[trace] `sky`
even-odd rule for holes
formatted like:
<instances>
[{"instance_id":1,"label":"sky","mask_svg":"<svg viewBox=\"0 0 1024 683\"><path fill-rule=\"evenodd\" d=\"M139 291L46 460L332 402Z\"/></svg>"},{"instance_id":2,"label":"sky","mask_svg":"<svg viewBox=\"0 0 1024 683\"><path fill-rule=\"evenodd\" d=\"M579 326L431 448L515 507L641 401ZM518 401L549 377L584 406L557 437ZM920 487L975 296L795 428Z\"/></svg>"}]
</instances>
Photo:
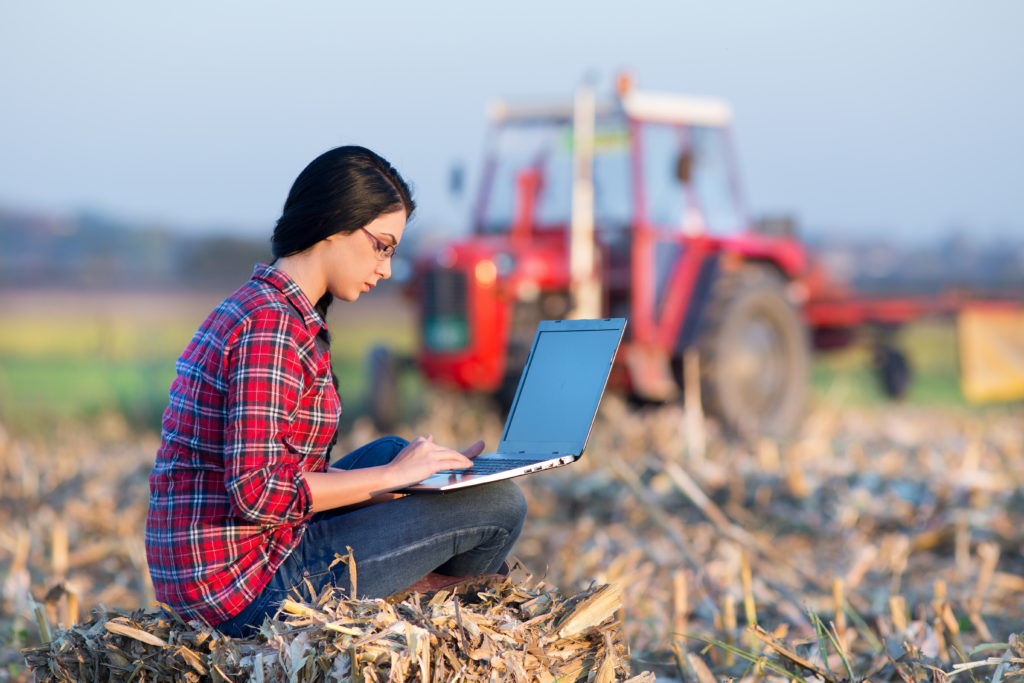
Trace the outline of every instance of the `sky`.
<instances>
[{"instance_id":1,"label":"sky","mask_svg":"<svg viewBox=\"0 0 1024 683\"><path fill-rule=\"evenodd\" d=\"M225 230L268 236L294 177L317 154L339 144L363 144L386 156L414 186L419 206L417 222L427 229L465 229L469 200L448 193L449 168L464 163L471 195L484 151L487 101L497 97L568 97L587 78L609 92L618 71L629 69L639 89L725 97L735 110L735 144L749 213L793 215L807 235L889 236L914 241L938 239L953 230L986 237L1024 236L1024 2L921 0L733 0L725 2L630 0L386 2L219 0L61 2L0 0L0 207L60 213L86 210L187 231Z\"/></svg>"}]
</instances>

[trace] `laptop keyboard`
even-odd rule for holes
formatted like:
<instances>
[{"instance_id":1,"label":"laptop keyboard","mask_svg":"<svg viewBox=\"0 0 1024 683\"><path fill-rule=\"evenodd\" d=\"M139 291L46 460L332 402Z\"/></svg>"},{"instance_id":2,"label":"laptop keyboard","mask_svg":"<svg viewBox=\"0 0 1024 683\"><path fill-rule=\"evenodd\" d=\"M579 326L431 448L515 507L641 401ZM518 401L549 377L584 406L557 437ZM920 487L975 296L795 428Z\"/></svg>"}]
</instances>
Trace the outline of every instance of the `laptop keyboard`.
<instances>
[{"instance_id":1,"label":"laptop keyboard","mask_svg":"<svg viewBox=\"0 0 1024 683\"><path fill-rule=\"evenodd\" d=\"M541 462L534 458L523 459L509 458L503 458L501 459L490 459L476 462L472 467L464 469L460 469L444 470L437 473L439 474L490 474L528 466Z\"/></svg>"}]
</instances>

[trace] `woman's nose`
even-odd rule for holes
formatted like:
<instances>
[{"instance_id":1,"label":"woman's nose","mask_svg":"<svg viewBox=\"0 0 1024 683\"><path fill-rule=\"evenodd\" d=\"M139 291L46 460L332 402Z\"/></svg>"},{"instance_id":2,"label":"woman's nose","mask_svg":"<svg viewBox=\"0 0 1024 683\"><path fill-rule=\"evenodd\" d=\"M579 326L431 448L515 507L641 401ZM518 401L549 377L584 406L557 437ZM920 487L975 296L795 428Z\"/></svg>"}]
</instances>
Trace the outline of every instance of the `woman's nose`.
<instances>
[{"instance_id":1,"label":"woman's nose","mask_svg":"<svg viewBox=\"0 0 1024 683\"><path fill-rule=\"evenodd\" d=\"M378 267L376 270L377 274L379 274L382 279L388 279L391 275L391 258L385 258L384 260L379 262Z\"/></svg>"}]
</instances>

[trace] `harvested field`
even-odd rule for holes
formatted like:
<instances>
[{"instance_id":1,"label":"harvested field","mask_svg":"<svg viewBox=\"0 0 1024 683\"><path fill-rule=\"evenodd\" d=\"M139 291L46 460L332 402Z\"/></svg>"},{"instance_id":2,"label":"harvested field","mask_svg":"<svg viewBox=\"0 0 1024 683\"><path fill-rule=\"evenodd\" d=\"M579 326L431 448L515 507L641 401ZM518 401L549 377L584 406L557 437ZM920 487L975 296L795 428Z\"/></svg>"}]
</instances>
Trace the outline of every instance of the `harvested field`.
<instances>
[{"instance_id":1,"label":"harvested field","mask_svg":"<svg viewBox=\"0 0 1024 683\"><path fill-rule=\"evenodd\" d=\"M801 434L789 442L729 443L675 406L638 410L607 396L583 462L520 480L530 504L530 517L515 554L533 576L494 592L493 606L518 591L569 605L609 583L621 591L621 611L603 623L611 641L626 647L612 681L649 671L667 679L709 680L748 676L753 680L933 680L948 675L985 680L1024 675L1024 648L1016 635L1024 632L1024 408L983 411L892 406L851 410L821 409L810 415ZM148 474L156 447L155 437L133 438L114 419L87 431L68 427L45 442L0 437L0 565L3 569L3 679L26 678L20 648L39 645L41 628L67 627L76 619L148 629L145 615L130 616L151 600L142 545ZM433 433L437 441L463 445L483 434L494 446L500 431L499 419L463 397L435 396L430 411L406 433ZM318 616L298 610L308 622L284 632L323 644L340 642L317 626ZM376 435L359 420L338 448L355 447ZM306 608L337 613L368 608L328 601ZM620 652L595 635L586 652ZM435 634L432 647L460 649Z\"/></svg>"},{"instance_id":2,"label":"harvested field","mask_svg":"<svg viewBox=\"0 0 1024 683\"><path fill-rule=\"evenodd\" d=\"M549 588L531 587L506 579L423 596L417 593L387 600L348 601L331 587L311 603L286 601L279 618L266 623L260 634L250 639L226 638L211 628L184 621L157 608L126 615L114 612L97 615L90 623L57 632L55 640L26 651L26 659L39 679L58 681L93 680L97 678L158 680L296 680L300 681L485 680L544 681L593 679L608 682L631 678L613 616L620 605L618 587L602 586L565 600ZM637 682L650 680L650 674L639 677Z\"/></svg>"}]
</instances>

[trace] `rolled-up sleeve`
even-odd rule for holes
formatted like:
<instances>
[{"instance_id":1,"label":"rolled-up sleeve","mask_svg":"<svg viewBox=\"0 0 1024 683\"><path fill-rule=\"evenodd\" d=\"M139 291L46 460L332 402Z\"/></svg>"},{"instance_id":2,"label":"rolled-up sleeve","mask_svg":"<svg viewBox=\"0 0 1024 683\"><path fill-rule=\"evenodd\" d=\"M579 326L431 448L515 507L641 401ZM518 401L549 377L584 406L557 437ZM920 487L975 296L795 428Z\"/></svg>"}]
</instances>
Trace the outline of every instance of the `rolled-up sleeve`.
<instances>
[{"instance_id":1,"label":"rolled-up sleeve","mask_svg":"<svg viewBox=\"0 0 1024 683\"><path fill-rule=\"evenodd\" d=\"M235 341L228 348L228 427L225 448L225 485L235 514L257 525L295 525L307 519L313 514L311 494L302 474L307 454L298 451L289 440L298 403L312 380L306 367L293 319L282 311L263 308L244 322Z\"/></svg>"}]
</instances>

